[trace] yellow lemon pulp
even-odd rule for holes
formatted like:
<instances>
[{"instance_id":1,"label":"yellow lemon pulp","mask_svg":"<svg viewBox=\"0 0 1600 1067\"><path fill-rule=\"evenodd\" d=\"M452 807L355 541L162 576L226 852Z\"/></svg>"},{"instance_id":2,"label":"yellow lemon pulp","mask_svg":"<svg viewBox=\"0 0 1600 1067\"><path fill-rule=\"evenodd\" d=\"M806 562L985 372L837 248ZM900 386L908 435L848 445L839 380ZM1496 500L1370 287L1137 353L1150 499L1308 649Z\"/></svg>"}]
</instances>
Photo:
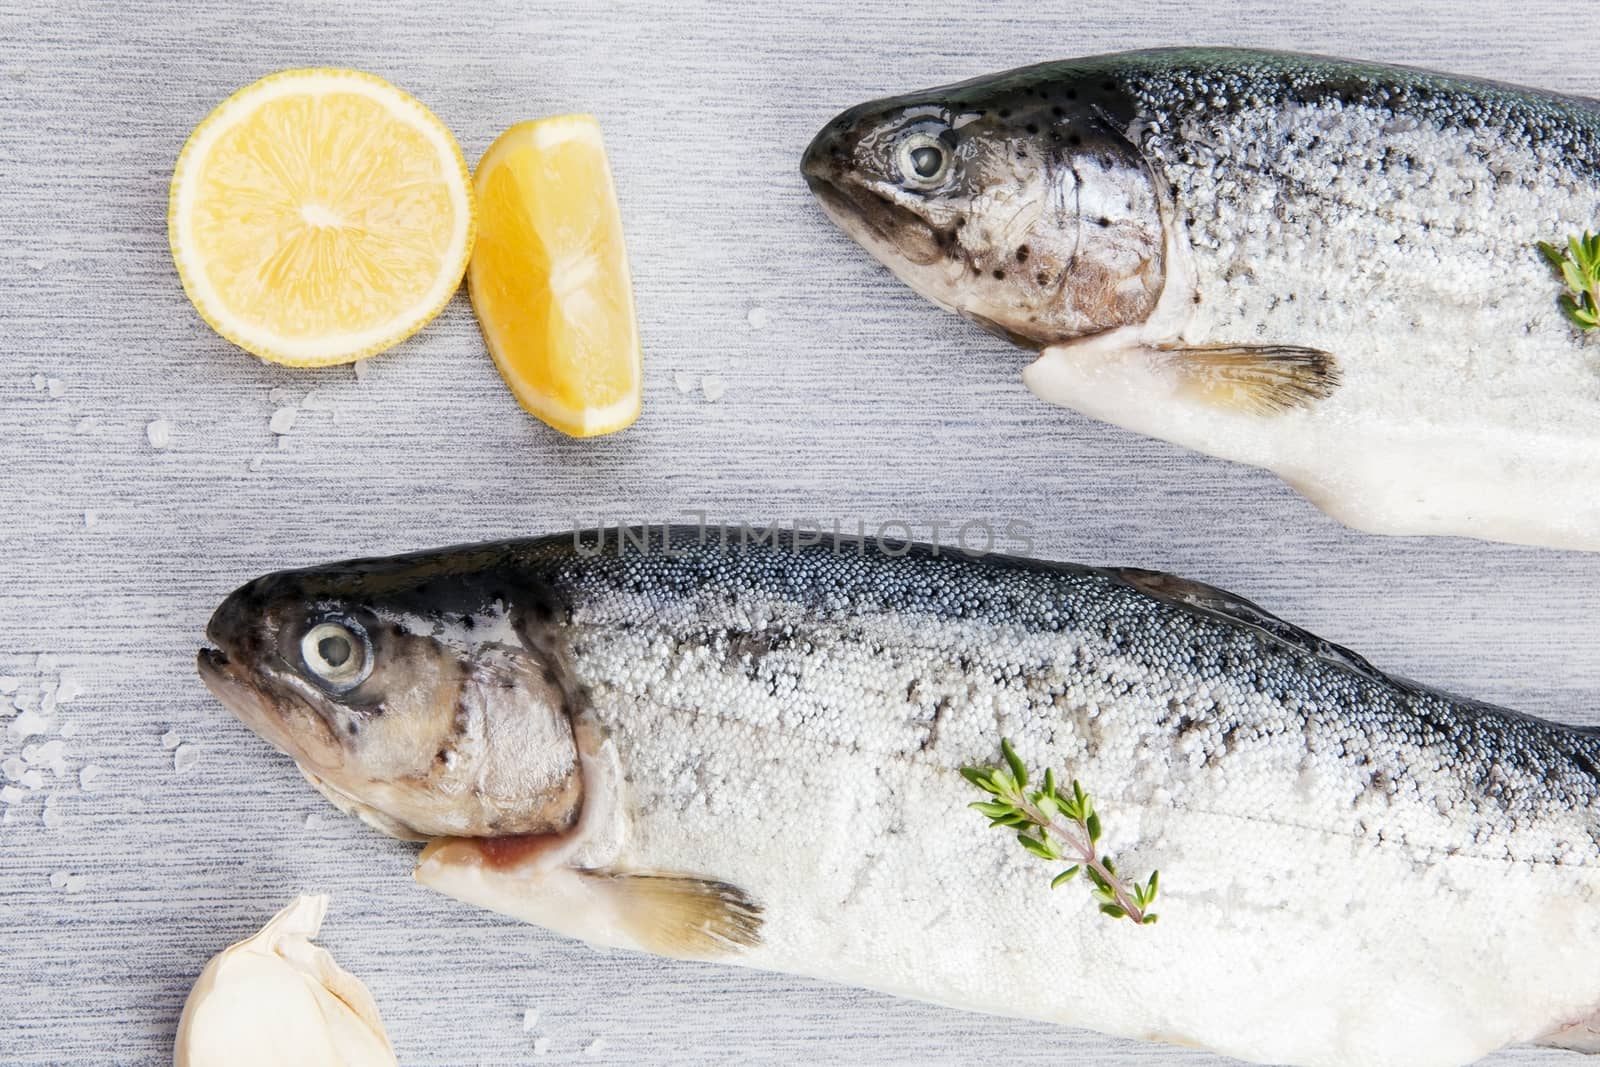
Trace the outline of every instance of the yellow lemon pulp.
<instances>
[{"instance_id":1,"label":"yellow lemon pulp","mask_svg":"<svg viewBox=\"0 0 1600 1067\"><path fill-rule=\"evenodd\" d=\"M598 123L590 116L572 115L519 124L500 136L480 161L474 178L481 228L468 273L470 295L489 349L505 381L526 410L560 431L580 437L611 433L632 423L640 412L642 377L641 355L620 215Z\"/></svg>"},{"instance_id":2,"label":"yellow lemon pulp","mask_svg":"<svg viewBox=\"0 0 1600 1067\"><path fill-rule=\"evenodd\" d=\"M449 130L422 103L374 75L339 70L290 70L254 82L223 102L193 131L178 160L169 200L169 236L183 287L205 321L230 341L269 361L300 367L345 363L375 354L410 336L438 314L460 283L472 246L476 218L465 160Z\"/></svg>"}]
</instances>

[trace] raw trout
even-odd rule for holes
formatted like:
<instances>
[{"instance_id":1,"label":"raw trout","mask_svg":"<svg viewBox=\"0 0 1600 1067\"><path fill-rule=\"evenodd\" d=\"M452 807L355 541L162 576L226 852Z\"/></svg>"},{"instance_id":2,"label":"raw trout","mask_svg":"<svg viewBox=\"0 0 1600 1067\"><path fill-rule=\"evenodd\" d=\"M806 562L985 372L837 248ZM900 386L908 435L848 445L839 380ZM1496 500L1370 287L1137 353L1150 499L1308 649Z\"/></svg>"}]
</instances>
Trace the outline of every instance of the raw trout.
<instances>
[{"instance_id":1,"label":"raw trout","mask_svg":"<svg viewBox=\"0 0 1600 1067\"><path fill-rule=\"evenodd\" d=\"M1364 531L1456 535L1600 551L1600 344L1567 322L1557 302L1566 289L1537 246L1600 228L1600 105L1594 101L1399 68L1257 51L1179 49L1137 52L1046 64L861 105L830 121L806 150L802 171L828 215L923 296L1039 353L1023 380L1042 399L1210 454L1271 469L1332 515Z\"/></svg>"},{"instance_id":2,"label":"raw trout","mask_svg":"<svg viewBox=\"0 0 1600 1067\"><path fill-rule=\"evenodd\" d=\"M287 754L335 805L400 838L429 839L415 876L431 888L593 943L806 974L981 1011L1007 1013L1284 1064L1445 1067L1520 1041L1593 1048L1600 997L1600 737L1405 683L1221 590L1161 574L790 536L754 543L748 531L661 527L500 543L270 574L235 591L212 617L198 667L207 685L241 720ZM1101 813L1104 850L1127 872L1161 871L1157 925L1105 917L1081 882L1051 891L1056 871L967 806L984 797L959 770L997 764L1006 737L1029 767L1080 780Z\"/></svg>"}]
</instances>

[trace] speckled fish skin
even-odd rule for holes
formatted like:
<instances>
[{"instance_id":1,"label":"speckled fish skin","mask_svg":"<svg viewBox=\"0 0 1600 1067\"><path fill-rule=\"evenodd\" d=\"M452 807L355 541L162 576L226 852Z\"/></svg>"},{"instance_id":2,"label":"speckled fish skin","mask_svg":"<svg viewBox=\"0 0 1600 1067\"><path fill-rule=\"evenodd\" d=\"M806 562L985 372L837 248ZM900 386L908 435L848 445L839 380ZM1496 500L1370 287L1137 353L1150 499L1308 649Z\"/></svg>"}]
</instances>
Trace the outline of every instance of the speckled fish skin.
<instances>
[{"instance_id":1,"label":"speckled fish skin","mask_svg":"<svg viewBox=\"0 0 1600 1067\"><path fill-rule=\"evenodd\" d=\"M1403 534L1451 534L1586 550L1600 549L1600 345L1566 322L1556 300L1565 289L1536 248L1600 226L1600 107L1595 101L1414 70L1296 55L1224 49L1168 49L1054 62L857 106L826 126L809 148L802 168L827 213L921 294L1041 353L1024 378L1043 399L1208 453L1272 469L1336 518L1367 531ZM1294 366L1271 358L1274 346L1295 346L1331 356L1333 370L1293 403L1240 404L1237 379L1206 380L1206 362L1185 359L1184 351L1253 346L1290 377ZM933 185L909 171L911 140L931 137L952 157L947 173Z\"/></svg>"},{"instance_id":2,"label":"speckled fish skin","mask_svg":"<svg viewBox=\"0 0 1600 1067\"><path fill-rule=\"evenodd\" d=\"M1600 784L1596 736L1404 683L1224 592L1149 571L1116 571L939 550L797 538L755 543L748 531L650 528L643 538L571 534L269 575L234 594L212 620L213 660L247 665L263 617L293 633L314 620L354 616L405 631L404 664L378 662L375 674L423 678L516 640L566 677L498 711L503 716L571 715L600 729L624 776L612 828L588 841L572 865L607 872L686 872L737 887L760 907L759 943L687 955L843 981L974 1010L1007 1013L1286 1065L1464 1065L1499 1046L1543 1038L1581 1046L1600 997ZM1010 738L1028 766L1076 777L1094 796L1106 829L1102 845L1126 872L1162 871L1159 925L1143 927L1100 916L1082 884L1050 890L1054 872L966 806L979 796L958 769L997 763L1000 738ZM536 882L445 889L597 943L632 945L579 905L540 910ZM379 698L362 712L369 729L406 711ZM501 760L547 761L502 740ZM297 758L297 741L262 731ZM602 808L592 780L584 804Z\"/></svg>"}]
</instances>

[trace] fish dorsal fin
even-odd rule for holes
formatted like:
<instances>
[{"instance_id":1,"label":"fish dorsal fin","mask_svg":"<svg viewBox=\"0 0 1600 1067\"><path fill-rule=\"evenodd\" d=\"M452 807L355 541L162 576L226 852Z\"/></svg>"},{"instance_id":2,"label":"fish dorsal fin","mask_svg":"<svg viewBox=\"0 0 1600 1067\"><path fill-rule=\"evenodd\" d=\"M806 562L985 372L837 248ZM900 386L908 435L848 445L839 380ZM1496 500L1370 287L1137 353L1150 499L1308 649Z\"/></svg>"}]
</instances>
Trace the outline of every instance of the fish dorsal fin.
<instances>
[{"instance_id":1,"label":"fish dorsal fin","mask_svg":"<svg viewBox=\"0 0 1600 1067\"><path fill-rule=\"evenodd\" d=\"M1117 578L1148 596L1249 627L1283 645L1378 681L1391 682L1390 678L1357 653L1321 638L1276 616L1245 599L1214 586L1161 572L1134 568L1118 568L1110 572Z\"/></svg>"}]
</instances>

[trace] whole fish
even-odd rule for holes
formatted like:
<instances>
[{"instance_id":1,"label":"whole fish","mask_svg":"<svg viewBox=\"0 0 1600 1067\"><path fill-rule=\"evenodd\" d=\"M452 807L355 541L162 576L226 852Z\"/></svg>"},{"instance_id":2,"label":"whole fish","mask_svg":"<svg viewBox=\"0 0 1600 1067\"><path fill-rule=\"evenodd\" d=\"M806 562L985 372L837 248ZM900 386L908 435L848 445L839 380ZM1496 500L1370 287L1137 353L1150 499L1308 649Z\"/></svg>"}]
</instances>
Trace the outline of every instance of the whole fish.
<instances>
[{"instance_id":1,"label":"whole fish","mask_svg":"<svg viewBox=\"0 0 1600 1067\"><path fill-rule=\"evenodd\" d=\"M207 686L245 723L287 754L333 803L397 837L428 840L415 876L447 894L595 943L818 976L974 1010L1012 1014L1289 1065L1462 1065L1508 1043L1536 1041L1595 1049L1600 973L1600 738L1404 682L1224 591L1171 576L794 535L755 539L745 530L650 527L491 544L270 574L238 589L214 613L198 666ZM1049 888L1056 871L967 806L985 798L960 770L999 764L1002 737L1030 767L1078 780L1097 803L1105 849L1125 871L1160 870L1159 924L1139 925L1101 915L1086 887Z\"/></svg>"},{"instance_id":2,"label":"whole fish","mask_svg":"<svg viewBox=\"0 0 1600 1067\"><path fill-rule=\"evenodd\" d=\"M1271 469L1340 521L1371 532L1456 535L1600 551L1600 345L1567 321L1558 301L1567 288L1538 247L1600 228L1600 102L1394 67L1235 49L1167 49L1056 62L859 105L827 124L806 151L802 170L826 213L917 292L1040 354L1023 378L1042 399L1210 454Z\"/></svg>"}]
</instances>

